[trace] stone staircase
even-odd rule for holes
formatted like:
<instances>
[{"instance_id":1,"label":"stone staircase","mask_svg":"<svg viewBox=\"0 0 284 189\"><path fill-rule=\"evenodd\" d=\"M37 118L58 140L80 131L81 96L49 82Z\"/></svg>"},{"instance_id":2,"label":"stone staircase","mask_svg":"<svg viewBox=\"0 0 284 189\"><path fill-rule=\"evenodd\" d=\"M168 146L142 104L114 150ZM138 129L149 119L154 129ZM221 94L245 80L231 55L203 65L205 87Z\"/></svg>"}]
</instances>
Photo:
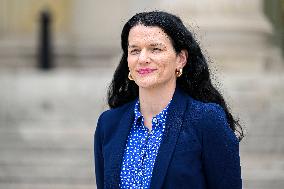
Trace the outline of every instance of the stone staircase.
<instances>
[{"instance_id":1,"label":"stone staircase","mask_svg":"<svg viewBox=\"0 0 284 189\"><path fill-rule=\"evenodd\" d=\"M283 125L284 121L283 114L284 116L284 84L283 86L284 76L281 70L271 72L245 73L227 73L223 75L222 80L224 93L230 104L235 115L240 118L245 130L246 136L240 144L241 154L243 185L245 189L279 189L283 188L284 184L284 129Z\"/></svg>"},{"instance_id":2,"label":"stone staircase","mask_svg":"<svg viewBox=\"0 0 284 189\"><path fill-rule=\"evenodd\" d=\"M98 67L81 69L63 68L58 68L49 72L43 72L33 68L25 69L0 69L0 96L1 100L0 111L0 189L39 189L56 188L81 189L95 188L95 182L93 160L93 135L96 125L97 118L100 112L107 108L104 104L105 100L106 87L111 79L113 68L102 68ZM220 86L234 113L239 116L246 129L246 136L241 144L242 175L245 189L278 189L283 188L284 180L283 113L284 91L283 83L284 77L280 72L247 74L233 73L226 72L219 76Z\"/></svg>"},{"instance_id":3,"label":"stone staircase","mask_svg":"<svg viewBox=\"0 0 284 189\"><path fill-rule=\"evenodd\" d=\"M1 89L0 94L1 101L0 112L0 189L17 189L24 188L31 189L54 188L83 189L95 188L95 184L93 156L93 135L96 125L98 114L105 108L103 104L106 85L109 81L111 77L111 71L103 69L73 70L59 69L48 72L44 72L33 69L13 71L1 69L0 80Z\"/></svg>"}]
</instances>

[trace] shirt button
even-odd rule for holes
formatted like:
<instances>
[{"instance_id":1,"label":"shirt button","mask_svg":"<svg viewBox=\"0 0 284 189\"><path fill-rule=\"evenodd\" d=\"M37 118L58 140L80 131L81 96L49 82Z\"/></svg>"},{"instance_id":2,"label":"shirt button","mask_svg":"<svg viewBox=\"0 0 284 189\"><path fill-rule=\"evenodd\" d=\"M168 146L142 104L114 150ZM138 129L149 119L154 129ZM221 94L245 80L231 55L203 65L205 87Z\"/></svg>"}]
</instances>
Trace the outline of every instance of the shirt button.
<instances>
[{"instance_id":1,"label":"shirt button","mask_svg":"<svg viewBox=\"0 0 284 189\"><path fill-rule=\"evenodd\" d=\"M153 122L156 123L157 123L157 118L153 118Z\"/></svg>"}]
</instances>

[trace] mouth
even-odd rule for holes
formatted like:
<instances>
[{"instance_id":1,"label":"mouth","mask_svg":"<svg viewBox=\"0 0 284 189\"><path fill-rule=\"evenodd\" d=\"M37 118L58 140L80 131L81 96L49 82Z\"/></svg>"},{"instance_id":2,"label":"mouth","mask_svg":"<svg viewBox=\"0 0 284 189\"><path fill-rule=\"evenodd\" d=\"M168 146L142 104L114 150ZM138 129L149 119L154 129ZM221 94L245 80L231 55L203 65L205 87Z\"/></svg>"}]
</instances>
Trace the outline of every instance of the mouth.
<instances>
[{"instance_id":1,"label":"mouth","mask_svg":"<svg viewBox=\"0 0 284 189\"><path fill-rule=\"evenodd\" d=\"M144 69L139 69L138 72L140 75L144 75L149 74L155 71L156 70L158 69L142 68Z\"/></svg>"}]
</instances>

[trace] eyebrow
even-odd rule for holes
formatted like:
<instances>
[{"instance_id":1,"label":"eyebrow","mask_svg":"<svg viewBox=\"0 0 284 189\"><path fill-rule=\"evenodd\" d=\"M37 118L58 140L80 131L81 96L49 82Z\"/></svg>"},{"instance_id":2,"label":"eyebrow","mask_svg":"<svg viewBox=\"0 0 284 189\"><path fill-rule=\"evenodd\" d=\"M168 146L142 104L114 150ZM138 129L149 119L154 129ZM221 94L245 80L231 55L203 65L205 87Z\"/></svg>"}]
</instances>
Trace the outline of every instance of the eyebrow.
<instances>
[{"instance_id":1,"label":"eyebrow","mask_svg":"<svg viewBox=\"0 0 284 189\"><path fill-rule=\"evenodd\" d=\"M152 43L154 44L150 44L150 46L164 46L164 44L162 43Z\"/></svg>"},{"instance_id":2,"label":"eyebrow","mask_svg":"<svg viewBox=\"0 0 284 189\"><path fill-rule=\"evenodd\" d=\"M135 48L139 46L133 45L128 45L128 48Z\"/></svg>"},{"instance_id":3,"label":"eyebrow","mask_svg":"<svg viewBox=\"0 0 284 189\"><path fill-rule=\"evenodd\" d=\"M166 46L162 43L154 43L150 44L151 47L162 46L162 47ZM129 45L128 48L135 48L139 46L136 45Z\"/></svg>"}]
</instances>

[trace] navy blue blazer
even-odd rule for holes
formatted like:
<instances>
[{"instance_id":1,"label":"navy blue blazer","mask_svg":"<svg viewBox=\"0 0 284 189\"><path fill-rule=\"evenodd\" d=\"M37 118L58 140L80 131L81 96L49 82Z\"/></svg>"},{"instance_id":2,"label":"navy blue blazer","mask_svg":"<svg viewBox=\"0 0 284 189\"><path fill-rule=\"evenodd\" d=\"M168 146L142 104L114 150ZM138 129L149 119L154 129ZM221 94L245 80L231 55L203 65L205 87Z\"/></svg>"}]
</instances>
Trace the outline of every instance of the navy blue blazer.
<instances>
[{"instance_id":1,"label":"navy blue blazer","mask_svg":"<svg viewBox=\"0 0 284 189\"><path fill-rule=\"evenodd\" d=\"M150 187L152 189L238 189L242 188L241 172L239 152L239 142L233 131L229 128L224 111L220 106L214 103L203 103L192 98L181 90L177 88L175 92L171 103L168 110L168 116L166 122L166 127L160 147L156 159L152 175ZM125 146L130 129L134 120L134 110L135 100L120 107L105 111L99 118L95 134L94 150L95 154L95 168L97 189L118 189L120 181L120 174Z\"/></svg>"}]
</instances>

